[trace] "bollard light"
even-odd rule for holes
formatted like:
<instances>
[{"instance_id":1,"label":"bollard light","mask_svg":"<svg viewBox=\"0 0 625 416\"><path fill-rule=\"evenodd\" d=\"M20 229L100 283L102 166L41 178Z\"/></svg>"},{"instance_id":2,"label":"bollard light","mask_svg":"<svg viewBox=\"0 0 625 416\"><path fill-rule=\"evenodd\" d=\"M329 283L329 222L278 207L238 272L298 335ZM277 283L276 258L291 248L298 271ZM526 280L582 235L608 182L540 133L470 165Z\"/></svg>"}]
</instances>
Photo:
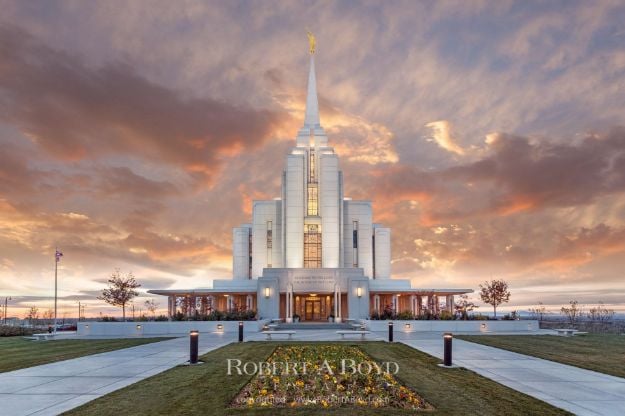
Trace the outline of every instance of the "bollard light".
<instances>
[{"instance_id":1,"label":"bollard light","mask_svg":"<svg viewBox=\"0 0 625 416\"><path fill-rule=\"evenodd\" d=\"M389 342L393 342L393 322L389 322L388 327L388 338Z\"/></svg>"},{"instance_id":2,"label":"bollard light","mask_svg":"<svg viewBox=\"0 0 625 416\"><path fill-rule=\"evenodd\" d=\"M453 337L452 333L445 333L443 337L444 339L444 366L448 367L452 366L452 341Z\"/></svg>"},{"instance_id":3,"label":"bollard light","mask_svg":"<svg viewBox=\"0 0 625 416\"><path fill-rule=\"evenodd\" d=\"M243 342L243 333L244 325L242 321L239 321L238 332L238 340L239 342Z\"/></svg>"},{"instance_id":4,"label":"bollard light","mask_svg":"<svg viewBox=\"0 0 625 416\"><path fill-rule=\"evenodd\" d=\"M189 359L190 364L197 364L198 362L198 347L199 335L199 331L195 330L191 330L193 331L190 331L190 361Z\"/></svg>"}]
</instances>

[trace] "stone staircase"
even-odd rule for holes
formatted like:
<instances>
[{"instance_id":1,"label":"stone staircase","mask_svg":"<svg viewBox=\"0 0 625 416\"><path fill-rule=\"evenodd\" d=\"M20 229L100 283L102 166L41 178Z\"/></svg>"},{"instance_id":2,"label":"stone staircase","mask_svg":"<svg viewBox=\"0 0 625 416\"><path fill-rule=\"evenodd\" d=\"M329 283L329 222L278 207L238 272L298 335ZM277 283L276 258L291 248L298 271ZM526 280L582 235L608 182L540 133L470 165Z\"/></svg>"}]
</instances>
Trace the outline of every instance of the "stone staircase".
<instances>
[{"instance_id":1,"label":"stone staircase","mask_svg":"<svg viewBox=\"0 0 625 416\"><path fill-rule=\"evenodd\" d=\"M351 325L347 323L341 323L319 322L301 322L297 323L281 323L274 329L279 330L348 330L353 329Z\"/></svg>"}]
</instances>

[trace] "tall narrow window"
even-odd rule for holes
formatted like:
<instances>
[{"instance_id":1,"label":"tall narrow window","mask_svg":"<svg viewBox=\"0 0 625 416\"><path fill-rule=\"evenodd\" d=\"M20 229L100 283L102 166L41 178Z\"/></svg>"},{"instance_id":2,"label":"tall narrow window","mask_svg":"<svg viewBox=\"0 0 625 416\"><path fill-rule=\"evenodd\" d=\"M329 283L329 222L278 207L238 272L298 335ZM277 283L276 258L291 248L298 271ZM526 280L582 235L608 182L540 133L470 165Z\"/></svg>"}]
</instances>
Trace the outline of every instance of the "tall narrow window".
<instances>
[{"instance_id":1,"label":"tall narrow window","mask_svg":"<svg viewBox=\"0 0 625 416\"><path fill-rule=\"evenodd\" d=\"M321 234L319 231L319 226L314 224L305 224L304 241L304 268L322 268L322 245Z\"/></svg>"},{"instance_id":2,"label":"tall narrow window","mask_svg":"<svg viewBox=\"0 0 625 416\"><path fill-rule=\"evenodd\" d=\"M308 176L307 195L307 216L318 216L318 187L317 183L316 162L316 157L314 147L309 150Z\"/></svg>"},{"instance_id":3,"label":"tall narrow window","mask_svg":"<svg viewBox=\"0 0 625 416\"><path fill-rule=\"evenodd\" d=\"M318 216L318 189L316 184L309 184L307 189L308 193L307 216Z\"/></svg>"},{"instance_id":4,"label":"tall narrow window","mask_svg":"<svg viewBox=\"0 0 625 416\"><path fill-rule=\"evenodd\" d=\"M249 256L248 261L248 278L252 280L252 248L253 250L252 243L252 234L251 230L252 229L248 230L248 252Z\"/></svg>"},{"instance_id":5,"label":"tall narrow window","mask_svg":"<svg viewBox=\"0 0 625 416\"><path fill-rule=\"evenodd\" d=\"M317 183L316 172L316 157L314 148L309 149L309 178L308 183Z\"/></svg>"},{"instance_id":6,"label":"tall narrow window","mask_svg":"<svg viewBox=\"0 0 625 416\"><path fill-rule=\"evenodd\" d=\"M267 267L270 268L272 267L272 221L268 221L267 224L266 246L267 248Z\"/></svg>"},{"instance_id":7,"label":"tall narrow window","mask_svg":"<svg viewBox=\"0 0 625 416\"><path fill-rule=\"evenodd\" d=\"M373 268L372 266L373 272L373 277L375 280L376 276L376 267L375 256L376 258L375 251L375 230L372 236L372 260Z\"/></svg>"},{"instance_id":8,"label":"tall narrow window","mask_svg":"<svg viewBox=\"0 0 625 416\"><path fill-rule=\"evenodd\" d=\"M353 231L352 236L353 244L353 267L358 267L358 221L353 221Z\"/></svg>"}]
</instances>

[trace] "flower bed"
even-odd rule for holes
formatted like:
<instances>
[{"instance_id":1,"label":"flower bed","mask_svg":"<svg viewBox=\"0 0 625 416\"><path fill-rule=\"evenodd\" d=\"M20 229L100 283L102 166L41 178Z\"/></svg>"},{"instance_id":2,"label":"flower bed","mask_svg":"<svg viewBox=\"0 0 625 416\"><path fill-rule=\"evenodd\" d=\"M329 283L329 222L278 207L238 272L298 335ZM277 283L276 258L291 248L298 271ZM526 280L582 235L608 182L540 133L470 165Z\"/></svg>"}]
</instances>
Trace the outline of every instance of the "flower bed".
<instances>
[{"instance_id":1,"label":"flower bed","mask_svg":"<svg viewBox=\"0 0 625 416\"><path fill-rule=\"evenodd\" d=\"M416 393L399 382L393 374L397 369L393 363L375 363L373 359L356 347L339 345L318 345L314 346L279 346L265 363L255 363L246 370L258 364L258 370L252 379L239 393L231 403L231 407L244 408L269 407L355 407L396 408L410 410L428 410L433 408Z\"/></svg>"}]
</instances>

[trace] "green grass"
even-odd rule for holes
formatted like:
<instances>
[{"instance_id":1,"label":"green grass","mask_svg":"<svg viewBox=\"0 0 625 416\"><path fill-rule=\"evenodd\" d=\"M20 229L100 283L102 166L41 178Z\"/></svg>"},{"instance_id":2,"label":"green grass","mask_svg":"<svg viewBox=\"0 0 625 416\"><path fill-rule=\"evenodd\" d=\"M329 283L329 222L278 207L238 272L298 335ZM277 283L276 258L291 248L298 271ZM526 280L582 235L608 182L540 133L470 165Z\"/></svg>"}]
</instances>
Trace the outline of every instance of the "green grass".
<instances>
[{"instance_id":1,"label":"green grass","mask_svg":"<svg viewBox=\"0 0 625 416\"><path fill-rule=\"evenodd\" d=\"M70 340L36 341L28 340L21 337L2 337L0 341L0 373L79 357L99 353L145 344L166 340L171 338L114 339L96 340Z\"/></svg>"},{"instance_id":2,"label":"green grass","mask_svg":"<svg viewBox=\"0 0 625 416\"><path fill-rule=\"evenodd\" d=\"M180 366L95 400L67 413L71 415L114 415L118 414L183 415L324 415L328 414L343 415L397 415L409 413L404 410L359 408L295 409L234 409L228 407L234 397L248 383L252 376L227 375L227 358L234 358L245 361L263 361L270 356L276 346L289 343L265 343L249 342L240 344L232 344L213 351L203 356L205 364L197 366ZM412 388L436 408L431 414L442 415L477 414L482 415L568 415L565 411L508 388L465 369L444 369L437 366L440 360L401 344L372 342L343 344L358 346L377 361L396 361L401 369L396 377L403 383Z\"/></svg>"},{"instance_id":3,"label":"green grass","mask_svg":"<svg viewBox=\"0 0 625 416\"><path fill-rule=\"evenodd\" d=\"M589 334L569 337L547 335L535 336L518 335L514 336L457 336L457 338L477 343L504 349L553 361L620 377L625 377L625 336L613 334Z\"/></svg>"}]
</instances>

